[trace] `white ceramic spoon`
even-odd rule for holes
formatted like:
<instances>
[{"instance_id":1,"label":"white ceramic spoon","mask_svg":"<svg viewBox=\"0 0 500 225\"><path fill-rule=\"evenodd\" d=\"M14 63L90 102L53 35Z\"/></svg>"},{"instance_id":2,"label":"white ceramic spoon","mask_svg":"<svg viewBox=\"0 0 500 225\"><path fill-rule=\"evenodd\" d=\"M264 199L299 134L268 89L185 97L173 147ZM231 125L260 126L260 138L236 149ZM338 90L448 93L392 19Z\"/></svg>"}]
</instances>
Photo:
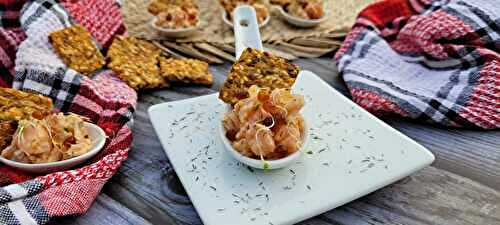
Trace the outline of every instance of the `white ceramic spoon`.
<instances>
[{"instance_id":1,"label":"white ceramic spoon","mask_svg":"<svg viewBox=\"0 0 500 225\"><path fill-rule=\"evenodd\" d=\"M263 51L263 47L261 39L255 11L251 6L240 6L235 9L234 18L234 28L235 40L236 58L240 57L243 51L247 48L252 48ZM296 152L284 158L276 160L267 160L264 162L260 160L247 157L241 154L233 148L230 141L226 136L226 132L222 122L223 117L222 115L219 125L219 135L227 151L237 160L249 166L260 169L277 169L289 166L290 165L300 158L301 154L307 146L309 134L306 126L303 142L301 148ZM228 104L227 111L231 111L231 107Z\"/></svg>"}]
</instances>

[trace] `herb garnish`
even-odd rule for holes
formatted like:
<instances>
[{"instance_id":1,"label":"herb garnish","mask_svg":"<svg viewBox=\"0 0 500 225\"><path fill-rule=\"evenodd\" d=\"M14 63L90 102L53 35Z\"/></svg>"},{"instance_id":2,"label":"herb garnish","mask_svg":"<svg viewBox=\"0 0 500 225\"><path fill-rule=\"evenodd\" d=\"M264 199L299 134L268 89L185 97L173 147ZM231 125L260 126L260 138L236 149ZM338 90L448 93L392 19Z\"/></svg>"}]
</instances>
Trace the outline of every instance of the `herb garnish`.
<instances>
[{"instance_id":1,"label":"herb garnish","mask_svg":"<svg viewBox=\"0 0 500 225\"><path fill-rule=\"evenodd\" d=\"M269 165L267 161L264 161L263 168L263 169L266 173L269 169Z\"/></svg>"}]
</instances>

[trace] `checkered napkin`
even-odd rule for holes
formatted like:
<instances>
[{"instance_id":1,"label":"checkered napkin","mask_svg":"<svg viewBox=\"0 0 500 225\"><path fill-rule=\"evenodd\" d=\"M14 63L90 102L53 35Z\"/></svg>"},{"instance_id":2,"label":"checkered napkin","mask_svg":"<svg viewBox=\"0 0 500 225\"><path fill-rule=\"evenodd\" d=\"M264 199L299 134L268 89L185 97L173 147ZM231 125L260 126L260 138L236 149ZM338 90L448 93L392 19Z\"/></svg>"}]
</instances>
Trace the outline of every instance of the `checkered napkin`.
<instances>
[{"instance_id":1,"label":"checkered napkin","mask_svg":"<svg viewBox=\"0 0 500 225\"><path fill-rule=\"evenodd\" d=\"M447 126L492 129L500 129L500 0L385 0L373 4L361 12L352 31L335 57L335 61L345 80L355 102L375 114L396 114L421 121L426 121Z\"/></svg>"},{"instance_id":2,"label":"checkered napkin","mask_svg":"<svg viewBox=\"0 0 500 225\"><path fill-rule=\"evenodd\" d=\"M38 177L20 172L0 164L0 224L45 224L53 217L85 213L107 180L111 177L126 158L132 139L131 129L132 117L137 100L137 94L108 70L100 71L90 79L67 67L55 53L48 41L48 33L79 23L91 33L102 51L108 46L115 34L124 34L125 30L120 13L120 5L113 0L88 0L70 1L36 0L32 1L0 0L0 86L11 86L17 89L40 93L53 98L56 109L73 112L88 117L106 131L108 137L105 147L91 163L78 169L50 174Z\"/></svg>"}]
</instances>

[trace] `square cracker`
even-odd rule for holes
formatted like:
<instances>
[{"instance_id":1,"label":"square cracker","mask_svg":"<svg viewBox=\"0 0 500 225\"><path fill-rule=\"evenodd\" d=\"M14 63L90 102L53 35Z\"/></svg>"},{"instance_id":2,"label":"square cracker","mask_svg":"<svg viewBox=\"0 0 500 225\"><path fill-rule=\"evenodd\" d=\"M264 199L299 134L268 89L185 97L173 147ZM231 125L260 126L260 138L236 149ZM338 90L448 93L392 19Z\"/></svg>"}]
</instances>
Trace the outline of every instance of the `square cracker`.
<instances>
[{"instance_id":1,"label":"square cracker","mask_svg":"<svg viewBox=\"0 0 500 225\"><path fill-rule=\"evenodd\" d=\"M90 34L85 28L80 25L74 25L74 26L53 32L49 34L49 39L55 51L67 66L85 75L89 75L102 67L105 63L104 57L94 43Z\"/></svg>"},{"instance_id":2,"label":"square cracker","mask_svg":"<svg viewBox=\"0 0 500 225\"><path fill-rule=\"evenodd\" d=\"M220 99L229 104L233 105L240 100L248 97L248 89L253 85L257 85L262 88L270 88L271 91L277 88L291 88L299 72L299 67L285 59L271 54L267 52L263 52L252 48L247 48L242 54L240 58L234 63L224 84L219 94Z\"/></svg>"},{"instance_id":3,"label":"square cracker","mask_svg":"<svg viewBox=\"0 0 500 225\"><path fill-rule=\"evenodd\" d=\"M11 143L12 137L17 128L17 121L35 116L42 116L50 113L53 109L53 104L51 98L36 94L21 91L9 88L0 88L0 152Z\"/></svg>"},{"instance_id":4,"label":"square cracker","mask_svg":"<svg viewBox=\"0 0 500 225\"><path fill-rule=\"evenodd\" d=\"M118 77L127 83L131 87L136 90L147 88L157 88L169 86L168 82L160 74L158 63L161 52L161 50L149 42L132 37L117 36L110 47L107 55L110 60L107 66L116 73Z\"/></svg>"},{"instance_id":5,"label":"square cracker","mask_svg":"<svg viewBox=\"0 0 500 225\"><path fill-rule=\"evenodd\" d=\"M35 113L40 114L50 113L53 109L53 103L51 98L37 94L30 93L17 90L9 88L0 88L0 121L6 121L26 119L30 117Z\"/></svg>"},{"instance_id":6,"label":"square cracker","mask_svg":"<svg viewBox=\"0 0 500 225\"><path fill-rule=\"evenodd\" d=\"M174 59L160 58L160 67L161 75L170 81L180 81L180 82L197 84L206 85L213 85L213 77L209 70L209 66L208 63L199 60L193 59Z\"/></svg>"}]
</instances>

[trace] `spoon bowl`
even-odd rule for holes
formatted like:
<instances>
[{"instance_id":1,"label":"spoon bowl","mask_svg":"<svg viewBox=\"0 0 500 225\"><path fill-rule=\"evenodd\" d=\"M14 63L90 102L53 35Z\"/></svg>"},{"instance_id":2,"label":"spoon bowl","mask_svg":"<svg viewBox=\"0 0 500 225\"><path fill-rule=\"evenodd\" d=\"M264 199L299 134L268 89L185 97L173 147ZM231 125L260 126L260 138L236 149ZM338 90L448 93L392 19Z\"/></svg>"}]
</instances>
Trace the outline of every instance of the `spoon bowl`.
<instances>
[{"instance_id":1,"label":"spoon bowl","mask_svg":"<svg viewBox=\"0 0 500 225\"><path fill-rule=\"evenodd\" d=\"M219 135L227 152L234 158L240 162L251 167L258 169L278 169L286 167L292 164L298 160L307 147L309 139L309 136L307 126L304 127L304 136L301 147L295 152L283 158L274 160L267 160L263 161L258 159L251 158L241 154L233 147L230 140L226 136L226 131L222 123L220 121L218 129ZM228 104L227 113L232 109ZM224 115L220 120L221 121L223 120Z\"/></svg>"}]
</instances>

